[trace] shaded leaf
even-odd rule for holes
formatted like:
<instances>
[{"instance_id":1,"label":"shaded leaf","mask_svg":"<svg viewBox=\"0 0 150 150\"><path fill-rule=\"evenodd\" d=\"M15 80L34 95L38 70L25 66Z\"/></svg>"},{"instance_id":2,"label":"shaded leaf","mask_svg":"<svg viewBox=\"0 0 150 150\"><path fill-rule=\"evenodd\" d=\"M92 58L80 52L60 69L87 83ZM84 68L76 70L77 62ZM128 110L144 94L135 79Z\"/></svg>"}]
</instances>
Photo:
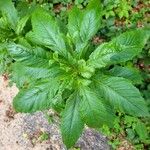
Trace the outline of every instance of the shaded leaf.
<instances>
[{"instance_id":1,"label":"shaded leaf","mask_svg":"<svg viewBox=\"0 0 150 150\"><path fill-rule=\"evenodd\" d=\"M43 110L47 109L51 107L52 100L56 93L58 89L59 85L58 81L55 79L49 79L51 78L40 81L26 89L21 89L20 91L14 99L13 104L14 107L17 112L26 112L24 113L30 112L34 112L39 110Z\"/></svg>"},{"instance_id":2,"label":"shaded leaf","mask_svg":"<svg viewBox=\"0 0 150 150\"><path fill-rule=\"evenodd\" d=\"M111 41L107 43L104 43L97 48L90 56L88 62L89 66L96 68L101 68L111 64L123 62L133 59L133 57L137 56L142 50L148 39L150 34L149 34L148 30L144 29L139 29L137 30L126 32L115 38Z\"/></svg>"},{"instance_id":3,"label":"shaded leaf","mask_svg":"<svg viewBox=\"0 0 150 150\"><path fill-rule=\"evenodd\" d=\"M86 124L91 127L99 127L104 124L113 124L114 115L108 112L107 111L107 107L106 109L104 103L102 103L102 98L97 95L90 88L86 87L81 89L81 95L80 110L81 116Z\"/></svg>"},{"instance_id":4,"label":"shaded leaf","mask_svg":"<svg viewBox=\"0 0 150 150\"><path fill-rule=\"evenodd\" d=\"M135 129L136 133L138 134L141 140L146 140L148 137L148 132L146 127L145 124L140 121L136 124Z\"/></svg>"},{"instance_id":5,"label":"shaded leaf","mask_svg":"<svg viewBox=\"0 0 150 150\"><path fill-rule=\"evenodd\" d=\"M18 20L18 15L16 10L11 0L5 0L5 3L4 1L0 1L0 10L2 13L3 17L5 17L10 25L10 26L14 31L16 28L16 27Z\"/></svg>"},{"instance_id":6,"label":"shaded leaf","mask_svg":"<svg viewBox=\"0 0 150 150\"><path fill-rule=\"evenodd\" d=\"M16 33L17 35L21 34L27 22L30 17L30 15L27 15L25 16L19 20L16 28Z\"/></svg>"},{"instance_id":7,"label":"shaded leaf","mask_svg":"<svg viewBox=\"0 0 150 150\"><path fill-rule=\"evenodd\" d=\"M126 78L132 81L133 83L138 84L142 83L142 76L141 76L139 71L135 68L127 67L116 66L109 71L111 75L115 76L122 77Z\"/></svg>"},{"instance_id":8,"label":"shaded leaf","mask_svg":"<svg viewBox=\"0 0 150 150\"><path fill-rule=\"evenodd\" d=\"M12 65L12 81L16 82L18 86L22 86L24 82L28 80L29 79L35 80L36 79L51 77L55 77L63 72L60 70L59 65L55 64L49 64L50 58L50 53L48 56L47 54L43 49L36 47L38 48L33 49L29 49L26 47L19 45L11 43L12 44L9 44L7 48L9 53L16 62Z\"/></svg>"},{"instance_id":9,"label":"shaded leaf","mask_svg":"<svg viewBox=\"0 0 150 150\"><path fill-rule=\"evenodd\" d=\"M140 93L138 89L131 84L128 80L120 77L111 77L107 76L99 77L97 76L94 80L95 84L101 95L103 97L107 100L108 100L111 105L115 108L122 110L127 113L134 116L149 116L148 110L146 106L145 102Z\"/></svg>"},{"instance_id":10,"label":"shaded leaf","mask_svg":"<svg viewBox=\"0 0 150 150\"><path fill-rule=\"evenodd\" d=\"M64 112L63 110L62 122L61 129L63 140L65 144L67 147L68 148L69 148L74 145L77 140L82 132L83 128L84 128L84 124L82 120L81 119L79 112L80 97L79 96L77 93L73 93L69 98L67 101L67 102Z\"/></svg>"},{"instance_id":11,"label":"shaded leaf","mask_svg":"<svg viewBox=\"0 0 150 150\"><path fill-rule=\"evenodd\" d=\"M95 35L98 30L100 26L101 10L101 5L99 0L91 0L88 5L88 6L85 11L84 9L83 11L78 9L79 8L74 8L69 12L68 27L69 33L72 38L76 48L76 51L80 53L81 56L83 52L84 54L86 50L85 49L87 45L89 40ZM96 3L97 5L94 4Z\"/></svg>"},{"instance_id":12,"label":"shaded leaf","mask_svg":"<svg viewBox=\"0 0 150 150\"><path fill-rule=\"evenodd\" d=\"M68 55L65 43L65 40L63 39L63 35L61 34L58 26L56 22L52 16L51 16L44 10L40 8L33 13L31 21L32 21L33 32L29 32L26 37L35 43L39 45L42 45L51 49L54 51L56 51L63 56L67 57Z\"/></svg>"}]
</instances>

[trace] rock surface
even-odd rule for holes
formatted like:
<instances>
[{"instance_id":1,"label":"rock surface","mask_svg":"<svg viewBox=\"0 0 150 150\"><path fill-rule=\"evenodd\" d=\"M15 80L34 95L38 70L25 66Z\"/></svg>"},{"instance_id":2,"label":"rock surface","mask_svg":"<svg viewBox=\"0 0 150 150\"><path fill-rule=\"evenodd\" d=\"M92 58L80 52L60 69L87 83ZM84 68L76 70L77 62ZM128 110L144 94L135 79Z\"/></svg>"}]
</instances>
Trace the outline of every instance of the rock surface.
<instances>
[{"instance_id":1,"label":"rock surface","mask_svg":"<svg viewBox=\"0 0 150 150\"><path fill-rule=\"evenodd\" d=\"M18 90L15 86L10 87L8 86L8 82L6 79L5 81L3 77L0 77L0 150L66 150L65 146L62 141L61 135L59 129L59 124L58 122L49 124L46 118L45 117L44 113L40 112L39 112L32 114L22 114L18 113L16 114L12 107L12 103L13 97L17 94ZM99 133L92 129L86 128L83 133L81 137L78 141L75 147L80 149L83 150L108 150L110 149L107 143L107 140L105 136L103 136ZM40 138L45 132L48 137L46 140L40 140Z\"/></svg>"}]
</instances>

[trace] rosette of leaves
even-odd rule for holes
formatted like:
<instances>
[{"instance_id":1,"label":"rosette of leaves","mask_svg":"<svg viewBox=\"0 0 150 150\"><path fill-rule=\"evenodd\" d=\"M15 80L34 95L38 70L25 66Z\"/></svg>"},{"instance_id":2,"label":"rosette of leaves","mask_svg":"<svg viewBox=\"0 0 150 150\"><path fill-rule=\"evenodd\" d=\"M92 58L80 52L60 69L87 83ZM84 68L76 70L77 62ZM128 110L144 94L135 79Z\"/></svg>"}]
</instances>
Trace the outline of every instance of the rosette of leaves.
<instances>
[{"instance_id":1,"label":"rosette of leaves","mask_svg":"<svg viewBox=\"0 0 150 150\"><path fill-rule=\"evenodd\" d=\"M31 113L52 108L60 113L61 119L61 130L64 143L69 148L73 146L81 134L85 124L90 127L98 128L105 124L113 127L113 121L115 117L115 112L120 111L133 116L141 117L150 116L145 103L145 102L137 88L132 83L131 75L137 77L137 72L131 69L121 68L120 71L124 71L126 74L113 70L109 72L109 66L122 63L130 60L141 52L149 37L149 29L138 29L124 33L108 42L101 44L95 50L91 45L91 39L96 34L100 27L101 21L101 4L99 0L92 0L85 9L81 10L75 7L70 10L69 13L67 29L67 33L61 32L59 25L55 19L46 11L39 7L32 13L31 18L32 29L24 36L18 38L18 40L11 41L9 40L6 47L8 53L14 61L10 66L10 72L12 81L16 83L20 90L18 94L14 99L13 103L14 107L17 112Z\"/></svg>"}]
</instances>

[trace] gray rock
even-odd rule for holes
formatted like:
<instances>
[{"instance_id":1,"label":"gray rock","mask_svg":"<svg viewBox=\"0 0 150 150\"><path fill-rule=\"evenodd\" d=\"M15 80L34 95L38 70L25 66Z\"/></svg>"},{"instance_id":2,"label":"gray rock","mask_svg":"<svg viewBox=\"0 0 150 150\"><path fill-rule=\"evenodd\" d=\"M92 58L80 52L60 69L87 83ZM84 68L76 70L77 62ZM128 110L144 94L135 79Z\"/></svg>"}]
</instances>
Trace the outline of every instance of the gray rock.
<instances>
[{"instance_id":1,"label":"gray rock","mask_svg":"<svg viewBox=\"0 0 150 150\"><path fill-rule=\"evenodd\" d=\"M58 124L49 124L42 112L38 112L31 115L26 115L24 118L24 123L23 127L24 131L25 132L30 136L32 137L34 135L41 129L45 131L49 134L50 139L48 141L49 146L47 146L47 150L54 150L58 148L60 150L65 150L66 148L62 141L62 140ZM108 144L107 143L107 138L101 134L97 131L93 129L87 128L86 127L82 135L79 139L75 146L76 148L80 148L82 150L110 150L110 148Z\"/></svg>"},{"instance_id":2,"label":"gray rock","mask_svg":"<svg viewBox=\"0 0 150 150\"><path fill-rule=\"evenodd\" d=\"M110 148L108 144L107 143L107 138L101 134L97 131L93 129L87 128L86 128L83 133L81 137L78 141L76 145L76 147L78 147L82 150L110 150Z\"/></svg>"}]
</instances>

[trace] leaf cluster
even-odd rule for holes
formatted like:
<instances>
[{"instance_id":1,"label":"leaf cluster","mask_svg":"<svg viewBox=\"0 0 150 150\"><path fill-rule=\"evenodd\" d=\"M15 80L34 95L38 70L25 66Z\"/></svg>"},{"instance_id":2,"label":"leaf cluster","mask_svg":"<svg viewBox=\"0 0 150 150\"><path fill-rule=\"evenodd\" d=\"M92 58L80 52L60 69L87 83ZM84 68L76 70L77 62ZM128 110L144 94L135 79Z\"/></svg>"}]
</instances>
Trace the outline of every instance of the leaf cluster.
<instances>
[{"instance_id":1,"label":"leaf cluster","mask_svg":"<svg viewBox=\"0 0 150 150\"><path fill-rule=\"evenodd\" d=\"M91 45L91 40L100 28L102 11L102 7L99 0L94 0L90 1L87 7L81 10L74 6L69 12L67 28L67 32L63 32L57 20L49 14L49 12L39 6L35 7L30 7L26 12L22 11L17 11L16 9L10 0L6 0L5 3L0 0L0 9L1 13L0 24L0 32L4 35L0 41L2 46L0 50L0 64L5 62L11 76L11 80L16 83L20 91L14 99L13 104L16 111L19 112L31 113L52 108L61 114L61 129L63 140L67 147L69 148L73 146L81 134L85 124L91 127L98 128L105 124L111 126L113 126L114 119L118 110L127 114L140 117L150 116L144 100L139 91L132 83L137 81L132 76L139 77L136 71L134 70L118 66L111 69L108 67L131 60L141 52L149 37L150 29L144 28L126 32L113 39L98 46L94 49ZM6 57L12 62L7 65ZM3 33L8 31L8 37Z\"/></svg>"}]
</instances>

